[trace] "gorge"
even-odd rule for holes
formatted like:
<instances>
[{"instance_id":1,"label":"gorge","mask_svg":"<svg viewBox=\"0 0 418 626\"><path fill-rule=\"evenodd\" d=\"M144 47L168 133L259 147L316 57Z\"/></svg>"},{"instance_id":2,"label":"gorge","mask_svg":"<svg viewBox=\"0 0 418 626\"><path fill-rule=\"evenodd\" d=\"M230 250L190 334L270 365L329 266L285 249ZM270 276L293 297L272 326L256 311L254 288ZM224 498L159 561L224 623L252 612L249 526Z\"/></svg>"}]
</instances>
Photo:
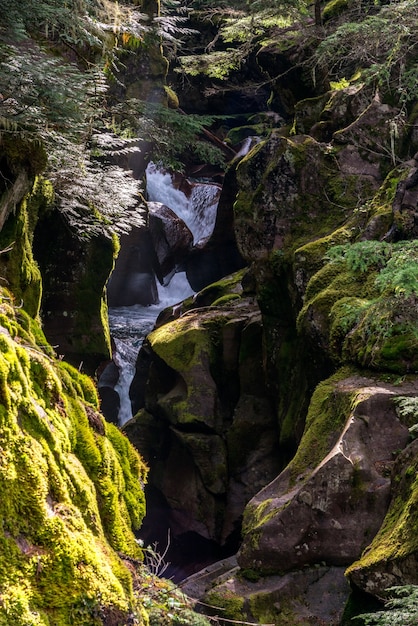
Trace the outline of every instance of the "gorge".
<instances>
[{"instance_id":1,"label":"gorge","mask_svg":"<svg viewBox=\"0 0 418 626\"><path fill-rule=\"evenodd\" d=\"M417 563L418 283L418 125L416 0L391 3L321 3L320 23L312 7L261 1L252 3L190 1L180 4L154 1L39 3L30 10L10 0L0 13L0 489L0 626L134 626L259 624L281 626L354 626L416 623Z\"/></svg>"}]
</instances>

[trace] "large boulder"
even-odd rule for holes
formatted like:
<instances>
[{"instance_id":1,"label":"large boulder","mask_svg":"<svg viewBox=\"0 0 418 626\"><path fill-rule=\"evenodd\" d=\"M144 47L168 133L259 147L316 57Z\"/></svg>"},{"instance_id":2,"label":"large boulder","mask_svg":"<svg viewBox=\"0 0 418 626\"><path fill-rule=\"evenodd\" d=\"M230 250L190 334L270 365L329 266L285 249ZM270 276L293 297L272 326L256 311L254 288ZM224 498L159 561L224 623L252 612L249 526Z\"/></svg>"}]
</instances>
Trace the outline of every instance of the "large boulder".
<instances>
[{"instance_id":1,"label":"large boulder","mask_svg":"<svg viewBox=\"0 0 418 626\"><path fill-rule=\"evenodd\" d=\"M399 421L393 400L402 394L414 392L410 384L397 387L357 376L343 377L340 373L318 387L312 399L307 418L306 428L295 457L284 471L251 500L244 514L243 541L237 560L242 569L254 569L265 574L278 573L324 562L329 565L349 565L358 557L380 528L388 507L390 494L390 475L393 464L393 454L408 443L409 429Z\"/></svg>"},{"instance_id":2,"label":"large boulder","mask_svg":"<svg viewBox=\"0 0 418 626\"><path fill-rule=\"evenodd\" d=\"M168 282L179 265L183 263L193 244L193 235L184 223L172 210L161 203L155 202L148 202L149 220L149 229L158 264L156 269L156 273L160 283L164 284Z\"/></svg>"},{"instance_id":3,"label":"large boulder","mask_svg":"<svg viewBox=\"0 0 418 626\"><path fill-rule=\"evenodd\" d=\"M288 139L278 131L273 131L269 139L258 144L242 159L237 168L237 177L239 190L234 208L236 237L239 250L247 263L265 261L273 251L293 250L303 243L330 234L345 223L359 203L368 199L381 181L376 180L371 186L369 174L354 173L348 168L346 172L340 167L328 144L321 143L306 135L297 135Z\"/></svg>"},{"instance_id":4,"label":"large boulder","mask_svg":"<svg viewBox=\"0 0 418 626\"><path fill-rule=\"evenodd\" d=\"M418 462L418 440L415 439L407 448L400 453L393 468L392 477L391 503L386 517L379 532L358 560L348 568L347 575L350 581L362 590L379 598L385 598L387 589L394 586L405 585L418 585L418 546L416 528L416 508L417 492L416 477ZM403 398L403 406L410 406L410 419L415 422L416 416L417 397L412 399Z\"/></svg>"},{"instance_id":5,"label":"large boulder","mask_svg":"<svg viewBox=\"0 0 418 626\"><path fill-rule=\"evenodd\" d=\"M273 403L266 388L263 367L262 334L260 313L255 301L249 297L237 293L217 299L218 305L185 311L181 317L165 323L149 335L139 355L137 375L145 376L146 384L136 386L144 395L141 408L134 420L125 425L124 430L139 448L150 465L149 486L151 501L148 518L145 522L145 532L155 533L155 518L164 508L167 524L171 529L174 543L188 532L221 546L236 546L242 513L245 505L252 496L278 473L281 461L274 452L278 445L278 431Z\"/></svg>"},{"instance_id":6,"label":"large boulder","mask_svg":"<svg viewBox=\"0 0 418 626\"><path fill-rule=\"evenodd\" d=\"M189 577L181 583L182 590L191 597L203 602L207 613L223 619L247 623L272 624L279 624L283 626L304 626L308 624L326 626L339 626L349 588L344 575L344 568L323 565L266 577L258 577L255 571L242 571L237 567L235 558L230 558L216 563Z\"/></svg>"}]
</instances>

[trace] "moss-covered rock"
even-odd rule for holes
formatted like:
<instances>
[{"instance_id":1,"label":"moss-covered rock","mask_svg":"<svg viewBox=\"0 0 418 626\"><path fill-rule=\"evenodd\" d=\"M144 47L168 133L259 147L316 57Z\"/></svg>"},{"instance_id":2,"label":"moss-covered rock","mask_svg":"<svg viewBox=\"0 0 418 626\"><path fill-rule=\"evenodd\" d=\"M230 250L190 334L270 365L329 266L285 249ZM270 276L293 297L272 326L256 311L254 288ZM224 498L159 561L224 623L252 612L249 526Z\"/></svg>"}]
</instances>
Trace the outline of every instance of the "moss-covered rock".
<instances>
[{"instance_id":1,"label":"moss-covered rock","mask_svg":"<svg viewBox=\"0 0 418 626\"><path fill-rule=\"evenodd\" d=\"M142 553L131 530L139 527L145 513L143 486L148 469L124 436L114 427L106 424L98 412L97 394L90 380L70 366L55 361L46 347L41 331L32 332L35 322L28 323L27 317L14 308L8 292L1 291L0 361L0 477L1 487L0 516L2 523L0 538L0 623L37 626L68 626L71 622L90 626L108 623L112 614L121 624L135 608L132 575L121 556L142 560Z\"/></svg>"},{"instance_id":2,"label":"moss-covered rock","mask_svg":"<svg viewBox=\"0 0 418 626\"><path fill-rule=\"evenodd\" d=\"M205 540L224 545L236 538L241 514L246 502L264 483L266 476L273 477L279 468L279 460L274 451L278 444L277 420L265 383L263 364L263 349L259 310L254 299L245 295L236 275L219 282L197 294L193 301L183 303L184 310L179 318L162 324L148 336L140 353L140 359L148 358L148 376L144 401L146 411L140 411L134 421L124 427L151 465L149 484L168 508L165 517L168 526L172 526L174 538L187 533L195 533ZM225 298L229 289L233 291L233 298ZM138 365L138 375L143 367Z\"/></svg>"},{"instance_id":3,"label":"moss-covered rock","mask_svg":"<svg viewBox=\"0 0 418 626\"><path fill-rule=\"evenodd\" d=\"M33 256L33 236L39 215L48 210L53 202L53 191L52 186L47 180L37 177L30 191L18 205L14 214L10 216L0 233L0 249L8 250L0 256L0 268L3 277L6 281L16 300L33 317L38 316L40 305L42 288L40 270Z\"/></svg>"},{"instance_id":4,"label":"moss-covered rock","mask_svg":"<svg viewBox=\"0 0 418 626\"><path fill-rule=\"evenodd\" d=\"M381 598L385 597L387 588L399 585L418 584L417 565L418 551L416 517L415 513L418 494L417 476L418 464L418 441L414 440L397 458L393 471L392 499L385 519L378 533L359 559L350 566L346 573L349 579L358 587L368 593ZM417 397L408 399L408 405L412 406L413 422L417 420Z\"/></svg>"},{"instance_id":5,"label":"moss-covered rock","mask_svg":"<svg viewBox=\"0 0 418 626\"><path fill-rule=\"evenodd\" d=\"M250 501L244 513L243 542L238 557L238 564L244 569L254 569L266 575L324 562L333 565L350 564L368 543L378 530L387 510L390 485L390 472L393 451L405 446L408 440L408 430L398 419L393 399L402 393L415 394L416 386L406 383L398 388L379 381L359 377L343 370L318 386L311 400L304 434L294 457L285 470Z\"/></svg>"},{"instance_id":6,"label":"moss-covered rock","mask_svg":"<svg viewBox=\"0 0 418 626\"><path fill-rule=\"evenodd\" d=\"M298 319L300 331L307 335L313 343L331 355L336 362L350 362L361 366L400 373L418 372L418 363L415 357L418 339L416 332L417 317L418 267L417 247L415 241L402 241L392 244L374 241L364 241L332 248L329 252L328 261L311 279L306 290L306 300Z\"/></svg>"},{"instance_id":7,"label":"moss-covered rock","mask_svg":"<svg viewBox=\"0 0 418 626\"><path fill-rule=\"evenodd\" d=\"M308 136L300 135L288 139L277 133L272 133L270 139L259 143L238 165L237 176L240 187L234 208L237 243L244 258L249 262L266 259L272 251L281 250L288 254L311 241L332 234L348 220L361 202L370 199L377 188L377 181L370 185L370 177L359 174L355 178L349 167L343 167L329 145L320 143Z\"/></svg>"}]
</instances>

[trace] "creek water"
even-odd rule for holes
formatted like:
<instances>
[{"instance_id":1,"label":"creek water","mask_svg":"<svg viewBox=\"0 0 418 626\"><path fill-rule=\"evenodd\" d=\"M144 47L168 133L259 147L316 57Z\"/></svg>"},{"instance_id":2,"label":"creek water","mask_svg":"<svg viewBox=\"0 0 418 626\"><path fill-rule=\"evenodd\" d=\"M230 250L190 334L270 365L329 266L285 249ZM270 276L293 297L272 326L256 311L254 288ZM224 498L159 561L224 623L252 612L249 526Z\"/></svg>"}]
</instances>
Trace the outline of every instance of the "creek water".
<instances>
[{"instance_id":1,"label":"creek water","mask_svg":"<svg viewBox=\"0 0 418 626\"><path fill-rule=\"evenodd\" d=\"M120 405L118 417L119 425L123 426L133 416L129 391L135 372L135 365L138 354L145 337L150 333L160 312L167 307L175 305L194 293L184 272L177 272L172 277L169 283L163 286L157 280L158 294L158 303L147 306L136 305L121 307L108 307L110 333L114 344L113 360L119 371L119 379L114 388L119 395ZM173 184L173 176L150 163L146 171L146 188L148 201L159 202L167 206L179 217L183 220L193 234L195 245L209 237L213 231L220 192L220 185L201 182L190 183L191 192L187 195Z\"/></svg>"},{"instance_id":2,"label":"creek water","mask_svg":"<svg viewBox=\"0 0 418 626\"><path fill-rule=\"evenodd\" d=\"M213 183L194 181L190 184L189 195L185 194L182 190L174 185L174 178L171 174L159 169L154 163L150 163L146 169L147 191L147 196L150 201L163 203L171 209L186 225L193 234L194 245L198 245L212 234L215 223L218 203L221 189L220 185Z\"/></svg>"},{"instance_id":3,"label":"creek water","mask_svg":"<svg viewBox=\"0 0 418 626\"><path fill-rule=\"evenodd\" d=\"M159 300L157 304L148 306L135 305L128 307L115 307L109 308L109 325L115 348L113 359L119 370L119 379L115 389L120 397L119 425L123 426L132 416L131 402L129 394L129 389L135 373L135 364L140 349L145 338L152 330L159 313L164 309L177 303L192 295L193 291L184 272L174 274L170 282L167 286L158 285Z\"/></svg>"}]
</instances>

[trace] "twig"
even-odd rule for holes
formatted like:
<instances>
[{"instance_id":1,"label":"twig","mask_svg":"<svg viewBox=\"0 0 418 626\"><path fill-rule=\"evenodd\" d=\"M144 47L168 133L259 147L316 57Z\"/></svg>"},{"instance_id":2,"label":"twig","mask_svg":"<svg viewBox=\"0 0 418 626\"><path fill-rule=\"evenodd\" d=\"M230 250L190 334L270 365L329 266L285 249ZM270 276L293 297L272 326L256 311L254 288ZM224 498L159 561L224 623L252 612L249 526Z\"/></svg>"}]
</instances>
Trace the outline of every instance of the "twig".
<instances>
[{"instance_id":1,"label":"twig","mask_svg":"<svg viewBox=\"0 0 418 626\"><path fill-rule=\"evenodd\" d=\"M238 620L228 619L223 617L217 616L211 616L205 615L206 618L210 620L216 620L216 621L220 620L224 622L246 626L275 626L275 624L273 623L267 624L263 624L257 623Z\"/></svg>"}]
</instances>

